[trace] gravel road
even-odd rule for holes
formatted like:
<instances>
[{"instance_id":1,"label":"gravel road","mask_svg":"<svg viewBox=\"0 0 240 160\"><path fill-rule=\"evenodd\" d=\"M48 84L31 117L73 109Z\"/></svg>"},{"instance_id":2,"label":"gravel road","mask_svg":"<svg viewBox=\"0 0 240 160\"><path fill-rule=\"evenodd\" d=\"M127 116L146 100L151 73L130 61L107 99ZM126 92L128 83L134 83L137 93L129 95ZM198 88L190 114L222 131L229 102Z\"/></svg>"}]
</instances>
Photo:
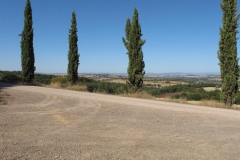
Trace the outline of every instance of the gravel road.
<instances>
[{"instance_id":1,"label":"gravel road","mask_svg":"<svg viewBox=\"0 0 240 160\"><path fill-rule=\"evenodd\" d=\"M162 159L166 160L193 159L240 160L240 111L182 104L140 99L98 94L31 86L14 85L5 83L0 83L0 93L8 96L8 103L0 105L0 159L37 159L55 159L104 160L121 159L132 160L157 160Z\"/></svg>"}]
</instances>

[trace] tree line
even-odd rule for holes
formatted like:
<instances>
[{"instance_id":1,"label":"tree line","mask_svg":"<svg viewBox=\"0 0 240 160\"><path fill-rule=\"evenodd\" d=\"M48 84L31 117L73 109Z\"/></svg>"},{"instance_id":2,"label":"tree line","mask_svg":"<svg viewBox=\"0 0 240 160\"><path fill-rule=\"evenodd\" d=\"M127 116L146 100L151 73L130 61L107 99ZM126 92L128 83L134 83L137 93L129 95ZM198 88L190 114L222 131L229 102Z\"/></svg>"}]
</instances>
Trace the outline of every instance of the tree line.
<instances>
[{"instance_id":1,"label":"tree line","mask_svg":"<svg viewBox=\"0 0 240 160\"><path fill-rule=\"evenodd\" d=\"M213 100L220 101L220 97L221 91L218 89L210 91L205 91L204 87L212 87L219 88L219 84L213 83L194 83L190 84L181 84L166 86L167 87L156 88L145 86L142 87L140 94L146 94L153 97L160 97L163 95L170 93L175 93L170 97L173 99L184 99L192 101ZM74 85L79 86L84 89L79 91L85 91L92 92L108 94L119 95L132 93L131 88L128 84L115 83L98 81L91 79L83 77L78 77L78 79ZM72 84L68 81L68 77L66 76L49 75L43 74L35 74L33 84L39 86L49 85L52 83L57 83L60 87L67 88ZM0 71L1 81L6 82L18 83L21 82L21 77L22 71L11 71L13 72L5 71ZM240 92L237 92L235 100L235 104L240 104ZM74 90L78 90L77 88Z\"/></svg>"},{"instance_id":2,"label":"tree line","mask_svg":"<svg viewBox=\"0 0 240 160\"><path fill-rule=\"evenodd\" d=\"M240 14L237 14L237 0L222 0L220 5L223 13L222 18L222 25L223 25L220 29L220 37L218 54L219 63L221 74L222 85L221 94L221 101L225 103L229 107L236 102L235 101L236 95L238 91L238 79L240 70L239 69L237 54L237 40L236 33L237 35L238 22ZM141 30L141 26L138 17L138 12L136 8L134 8L134 13L132 17L132 22L128 17L127 19L125 29L125 38L122 38L124 46L126 47L129 61L127 71L128 74L127 83L130 87L132 92L136 92L143 87L143 78L145 74L144 67L145 69L145 64L143 58L143 54L142 47L146 41L141 39L142 34ZM33 40L32 13L31 5L30 0L26 0L26 6L24 12L24 26L23 30L21 34L21 50L22 72L22 78L23 82L28 83L32 82L34 76L34 72L36 68L34 65L35 61L33 44ZM69 42L68 63L68 67L67 71L68 75L68 81L74 84L78 78L78 74L79 58L77 40L78 42L77 30L77 26L76 13L74 12L72 13L71 28L69 31Z\"/></svg>"}]
</instances>

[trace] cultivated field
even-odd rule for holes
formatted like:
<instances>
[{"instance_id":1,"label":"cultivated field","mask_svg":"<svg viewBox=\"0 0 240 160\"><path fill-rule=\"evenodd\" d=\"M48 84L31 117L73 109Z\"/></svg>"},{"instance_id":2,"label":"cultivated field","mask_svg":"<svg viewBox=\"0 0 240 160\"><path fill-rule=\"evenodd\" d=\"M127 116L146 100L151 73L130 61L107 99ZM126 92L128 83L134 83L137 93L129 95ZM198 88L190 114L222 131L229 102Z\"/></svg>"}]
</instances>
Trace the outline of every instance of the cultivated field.
<instances>
[{"instance_id":1,"label":"cultivated field","mask_svg":"<svg viewBox=\"0 0 240 160\"><path fill-rule=\"evenodd\" d=\"M211 91L217 90L221 90L221 88L211 87L204 87L204 90L208 92Z\"/></svg>"},{"instance_id":2,"label":"cultivated field","mask_svg":"<svg viewBox=\"0 0 240 160\"><path fill-rule=\"evenodd\" d=\"M181 84L185 85L183 84L187 84L189 83L178 81L169 81L163 80L165 81L157 80L151 80L153 81L148 80L144 80L144 84L147 85L154 85L156 86L161 85L163 87L173 85ZM119 83L126 83L126 80L128 79L110 79L112 80L108 80L108 82Z\"/></svg>"},{"instance_id":3,"label":"cultivated field","mask_svg":"<svg viewBox=\"0 0 240 160\"><path fill-rule=\"evenodd\" d=\"M239 159L240 151L240 112L235 110L231 110L198 106L172 103L106 95L97 94L30 86L17 86L4 83L0 83L1 90L0 94L5 96L6 103L0 105L0 159L90 159L144 159L198 159L235 160Z\"/></svg>"}]
</instances>

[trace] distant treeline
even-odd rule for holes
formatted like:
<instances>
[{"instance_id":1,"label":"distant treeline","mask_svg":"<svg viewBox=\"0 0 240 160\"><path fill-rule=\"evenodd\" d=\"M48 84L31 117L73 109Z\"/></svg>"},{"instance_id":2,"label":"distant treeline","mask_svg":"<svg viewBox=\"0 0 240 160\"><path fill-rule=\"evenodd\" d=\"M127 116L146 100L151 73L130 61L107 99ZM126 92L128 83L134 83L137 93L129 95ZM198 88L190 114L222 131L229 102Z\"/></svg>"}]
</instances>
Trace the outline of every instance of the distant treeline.
<instances>
[{"instance_id":1,"label":"distant treeline","mask_svg":"<svg viewBox=\"0 0 240 160\"><path fill-rule=\"evenodd\" d=\"M196 101L205 100L215 100L220 101L220 90L217 89L212 91L205 91L203 87L217 87L215 88L222 87L218 84L214 83L196 83L192 84L183 84L185 85L180 84L169 86L158 88L150 88L146 86L142 88L139 92L145 92L152 96L157 97L163 94L170 93L177 93L171 97L174 99L180 99L184 98L184 99ZM93 92L111 94L116 95L123 94L127 94L131 92L131 88L128 84L114 83L109 82L95 81L91 79L83 77L78 77L78 81L77 81L76 85L82 85L86 86L88 92ZM33 83L35 85L48 85L52 83L60 83L60 86L63 87L69 83L66 76L60 76L44 74L36 74ZM0 71L0 77L1 81L8 82L17 83L21 83L21 71L15 71L11 72L7 71ZM236 99L236 104L240 104L240 93L238 92Z\"/></svg>"}]
</instances>

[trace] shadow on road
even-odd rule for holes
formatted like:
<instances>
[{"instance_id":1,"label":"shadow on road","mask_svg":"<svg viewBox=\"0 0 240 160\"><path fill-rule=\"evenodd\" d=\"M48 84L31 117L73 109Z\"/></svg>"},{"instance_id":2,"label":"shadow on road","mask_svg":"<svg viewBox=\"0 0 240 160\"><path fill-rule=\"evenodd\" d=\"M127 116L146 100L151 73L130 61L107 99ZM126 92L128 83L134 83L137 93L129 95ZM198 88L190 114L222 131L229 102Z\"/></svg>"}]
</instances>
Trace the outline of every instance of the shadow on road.
<instances>
[{"instance_id":1,"label":"shadow on road","mask_svg":"<svg viewBox=\"0 0 240 160\"><path fill-rule=\"evenodd\" d=\"M11 87L18 86L18 84L11 83L1 82L0 83L0 89L8 88Z\"/></svg>"}]
</instances>

